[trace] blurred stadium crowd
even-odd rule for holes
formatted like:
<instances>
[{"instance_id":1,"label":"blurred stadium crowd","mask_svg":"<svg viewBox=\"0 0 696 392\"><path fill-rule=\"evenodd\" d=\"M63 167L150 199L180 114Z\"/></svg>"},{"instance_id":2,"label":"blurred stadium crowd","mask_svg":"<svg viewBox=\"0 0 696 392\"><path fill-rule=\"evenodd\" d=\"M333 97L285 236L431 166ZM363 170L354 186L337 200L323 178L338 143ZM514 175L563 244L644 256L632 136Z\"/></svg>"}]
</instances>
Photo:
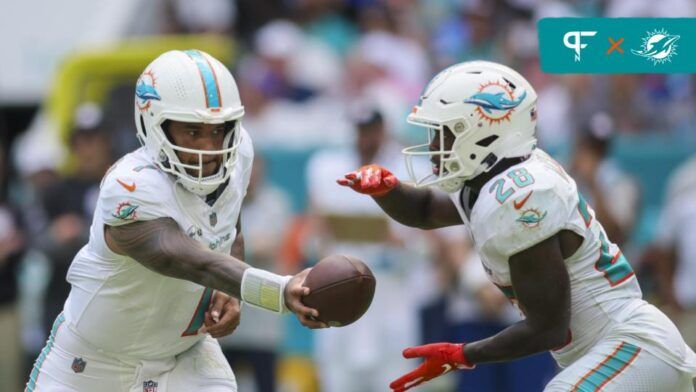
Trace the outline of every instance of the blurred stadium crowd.
<instances>
[{"instance_id":1,"label":"blurred stadium crowd","mask_svg":"<svg viewBox=\"0 0 696 392\"><path fill-rule=\"evenodd\" d=\"M692 75L553 75L540 72L536 23L542 17L579 16L695 17L696 3L690 0L583 0L569 1L521 0L160 0L122 2L131 13L112 16L122 24L115 38L134 41L163 36L175 37L171 47L213 40L235 75L246 112L243 122L253 139L258 157L242 217L247 263L288 274L335 252L355 255L368 263L378 279L376 298L366 317L349 327L309 333L293 320L244 308L240 328L221 342L238 378L240 391L383 391L391 380L409 368L399 353L408 345L436 341L469 341L489 336L517 319L503 296L485 278L463 228L423 233L389 222L371 201L339 188L333 180L365 163L380 163L406 179L399 148L416 140L418 134L403 120L435 71L462 60L486 59L502 62L520 71L538 91L539 145L557 157L577 180L613 240L620 243L640 277L646 298L668 310L691 345L696 344L696 233L696 160L688 160L696 148L696 78ZM0 92L0 333L0 391L18 391L70 289L64 276L75 252L86 243L101 176L118 157L138 147L132 118L133 90L138 73L158 52L124 71L100 98L78 85L67 99L60 83L45 86L44 101L16 103ZM508 364L479 366L475 372L460 372L433 383L429 390L538 391L555 374L555 366L546 354ZM74 46L60 62L88 50L119 51L114 45L94 46ZM67 102L61 109L70 114L62 124L50 110ZM72 0L62 6L74 11L85 1ZM12 37L2 34L0 46Z\"/></svg>"}]
</instances>

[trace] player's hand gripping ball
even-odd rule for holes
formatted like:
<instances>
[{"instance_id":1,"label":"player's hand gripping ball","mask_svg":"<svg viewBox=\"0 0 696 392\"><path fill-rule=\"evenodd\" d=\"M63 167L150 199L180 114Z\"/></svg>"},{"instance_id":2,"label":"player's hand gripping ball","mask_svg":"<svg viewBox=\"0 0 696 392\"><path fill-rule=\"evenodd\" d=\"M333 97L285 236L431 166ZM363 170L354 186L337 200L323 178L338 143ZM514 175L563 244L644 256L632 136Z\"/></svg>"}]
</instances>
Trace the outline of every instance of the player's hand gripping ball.
<instances>
[{"instance_id":1,"label":"player's hand gripping ball","mask_svg":"<svg viewBox=\"0 0 696 392\"><path fill-rule=\"evenodd\" d=\"M385 195L398 185L399 181L389 170L378 165L372 164L361 167L355 171L345 174L343 178L339 178L336 182L340 185L349 187L359 193L366 194L375 197L379 197Z\"/></svg>"},{"instance_id":2,"label":"player's hand gripping ball","mask_svg":"<svg viewBox=\"0 0 696 392\"><path fill-rule=\"evenodd\" d=\"M306 306L316 309L319 314L318 319L332 327L340 327L348 325L359 319L368 309L374 296L376 281L370 269L361 261L353 257L340 255L331 255L318 262L311 270L304 281L304 285L310 289L310 293L301 300Z\"/></svg>"}]
</instances>

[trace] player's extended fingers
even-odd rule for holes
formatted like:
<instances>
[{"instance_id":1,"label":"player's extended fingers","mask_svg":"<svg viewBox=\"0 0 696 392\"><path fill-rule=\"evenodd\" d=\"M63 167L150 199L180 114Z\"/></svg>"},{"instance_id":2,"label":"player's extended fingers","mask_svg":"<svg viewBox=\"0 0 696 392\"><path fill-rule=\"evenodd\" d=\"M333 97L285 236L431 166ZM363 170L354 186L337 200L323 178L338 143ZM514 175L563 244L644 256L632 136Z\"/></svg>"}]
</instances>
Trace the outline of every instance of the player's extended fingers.
<instances>
[{"instance_id":1,"label":"player's extended fingers","mask_svg":"<svg viewBox=\"0 0 696 392\"><path fill-rule=\"evenodd\" d=\"M222 313L223 309L230 299L228 296L216 291L211 302L209 309L210 314L212 318L216 323L219 322L221 313Z\"/></svg>"},{"instance_id":2,"label":"player's extended fingers","mask_svg":"<svg viewBox=\"0 0 696 392\"><path fill-rule=\"evenodd\" d=\"M354 186L358 177L358 173L357 171L353 171L353 172L346 173L342 178L337 179L337 183L340 185L345 186Z\"/></svg>"},{"instance_id":3,"label":"player's extended fingers","mask_svg":"<svg viewBox=\"0 0 696 392\"><path fill-rule=\"evenodd\" d=\"M389 387L395 391L404 391L409 388L412 387L414 382L419 382L423 380L422 369L422 365L414 370L402 376L396 380L390 383Z\"/></svg>"},{"instance_id":4,"label":"player's extended fingers","mask_svg":"<svg viewBox=\"0 0 696 392\"><path fill-rule=\"evenodd\" d=\"M293 298L291 304L288 304L288 306L296 315L301 324L305 326L313 329L318 328L324 328L328 327L325 323L318 321L317 318L319 314L317 310L306 306L297 298Z\"/></svg>"},{"instance_id":5,"label":"player's extended fingers","mask_svg":"<svg viewBox=\"0 0 696 392\"><path fill-rule=\"evenodd\" d=\"M340 185L345 186L350 186L354 185L354 184L353 180L350 180L346 178L340 178L335 181Z\"/></svg>"},{"instance_id":6,"label":"player's extended fingers","mask_svg":"<svg viewBox=\"0 0 696 392\"><path fill-rule=\"evenodd\" d=\"M289 287L289 291L290 295L286 300L287 300L286 306L295 313L299 315L303 315L310 318L314 318L318 317L318 311L307 306L302 302L301 298L309 294L311 290L305 286L298 285L293 287Z\"/></svg>"},{"instance_id":7,"label":"player's extended fingers","mask_svg":"<svg viewBox=\"0 0 696 392\"><path fill-rule=\"evenodd\" d=\"M216 324L217 325L213 328L215 329L211 328L208 332L213 338L218 338L226 336L232 333L236 330L237 326L232 325Z\"/></svg>"},{"instance_id":8,"label":"player's extended fingers","mask_svg":"<svg viewBox=\"0 0 696 392\"><path fill-rule=\"evenodd\" d=\"M402 353L403 357L409 359L418 357L419 355L416 354L417 350L418 347L410 347L408 348L404 349Z\"/></svg>"},{"instance_id":9,"label":"player's extended fingers","mask_svg":"<svg viewBox=\"0 0 696 392\"><path fill-rule=\"evenodd\" d=\"M311 329L317 329L328 328L327 324L316 319L312 317L307 317L306 315L296 314L298 319L302 325Z\"/></svg>"},{"instance_id":10,"label":"player's extended fingers","mask_svg":"<svg viewBox=\"0 0 696 392\"><path fill-rule=\"evenodd\" d=\"M239 307L234 304L228 304L225 308L221 319L215 324L207 328L208 333L215 338L227 335L231 333L238 327L240 320L240 311Z\"/></svg>"},{"instance_id":11,"label":"player's extended fingers","mask_svg":"<svg viewBox=\"0 0 696 392\"><path fill-rule=\"evenodd\" d=\"M432 352L431 348L426 345L418 346L406 348L402 353L403 357L408 359L427 356Z\"/></svg>"},{"instance_id":12,"label":"player's extended fingers","mask_svg":"<svg viewBox=\"0 0 696 392\"><path fill-rule=\"evenodd\" d=\"M316 318L319 316L319 312L315 309L308 307L297 297L293 297L290 304L288 304L288 308L290 308L295 314L304 316L308 318Z\"/></svg>"},{"instance_id":13,"label":"player's extended fingers","mask_svg":"<svg viewBox=\"0 0 696 392\"><path fill-rule=\"evenodd\" d=\"M407 384L403 390L404 391L408 390L417 386L421 384L427 380L423 377L420 377Z\"/></svg>"},{"instance_id":14,"label":"player's extended fingers","mask_svg":"<svg viewBox=\"0 0 696 392\"><path fill-rule=\"evenodd\" d=\"M199 334L203 334L208 333L208 328L214 325L215 323L211 316L210 311L206 311L204 314L204 319L203 326L200 327L198 331Z\"/></svg>"},{"instance_id":15,"label":"player's extended fingers","mask_svg":"<svg viewBox=\"0 0 696 392\"><path fill-rule=\"evenodd\" d=\"M232 324L227 324L219 323L207 329L207 331L213 338L218 338L229 335L235 331L238 325Z\"/></svg>"},{"instance_id":16,"label":"player's extended fingers","mask_svg":"<svg viewBox=\"0 0 696 392\"><path fill-rule=\"evenodd\" d=\"M404 392L421 384L426 381L426 379L422 377L421 377L414 380L413 381L393 390L393 392Z\"/></svg>"}]
</instances>

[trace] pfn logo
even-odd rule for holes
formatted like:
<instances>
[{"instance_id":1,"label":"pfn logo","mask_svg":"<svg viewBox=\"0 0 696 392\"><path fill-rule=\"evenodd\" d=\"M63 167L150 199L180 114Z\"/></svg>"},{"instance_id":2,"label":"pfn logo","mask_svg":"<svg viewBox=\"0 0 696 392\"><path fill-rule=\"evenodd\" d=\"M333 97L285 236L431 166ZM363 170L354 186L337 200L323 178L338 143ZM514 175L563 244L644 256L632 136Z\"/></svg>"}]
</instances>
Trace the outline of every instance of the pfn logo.
<instances>
[{"instance_id":1,"label":"pfn logo","mask_svg":"<svg viewBox=\"0 0 696 392\"><path fill-rule=\"evenodd\" d=\"M565 34L563 38L564 45L569 48L575 51L575 62L579 62L581 59L581 49L586 48L588 44L581 42L581 37L591 37L596 35L597 31L570 31Z\"/></svg>"}]
</instances>

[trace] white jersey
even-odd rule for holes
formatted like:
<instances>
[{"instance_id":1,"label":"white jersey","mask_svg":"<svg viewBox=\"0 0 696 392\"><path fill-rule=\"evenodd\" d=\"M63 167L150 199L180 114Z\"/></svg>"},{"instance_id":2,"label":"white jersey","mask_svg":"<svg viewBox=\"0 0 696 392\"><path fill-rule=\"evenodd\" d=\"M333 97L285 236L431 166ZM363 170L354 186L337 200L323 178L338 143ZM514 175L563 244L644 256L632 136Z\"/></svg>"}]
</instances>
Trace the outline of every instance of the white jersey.
<instances>
[{"instance_id":1,"label":"white jersey","mask_svg":"<svg viewBox=\"0 0 696 392\"><path fill-rule=\"evenodd\" d=\"M634 316L646 310L639 285L630 265L617 246L609 241L603 228L595 218L594 212L579 193L574 180L567 175L561 166L543 151L536 149L528 160L511 167L491 179L483 186L473 207L467 216L461 199L468 199L466 188L450 195L464 221L468 225L488 278L516 305L516 299L510 276L509 257L533 246L563 230L569 230L585 238L578 250L565 261L571 284L571 318L567 344L552 353L560 366L565 367L577 360L602 339L619 334L626 341L642 347L677 368L691 372L696 371L696 356L686 345L671 322L642 322L649 318Z\"/></svg>"},{"instance_id":2,"label":"white jersey","mask_svg":"<svg viewBox=\"0 0 696 392\"><path fill-rule=\"evenodd\" d=\"M204 338L196 333L202 325L204 313L211 299L213 290L189 281L168 277L148 269L133 259L116 254L109 249L104 240L104 225L115 226L165 217L173 218L189 236L214 251L229 254L236 235L236 225L249 181L253 158L253 149L249 135L242 128L242 140L238 152L239 156L228 184L213 205L209 206L203 198L188 191L176 182L175 178L159 170L143 147L126 155L114 165L103 179L88 244L80 250L72 262L67 278L72 286L65 308L66 323L85 341L103 351L127 358L155 359L173 356L185 351Z\"/></svg>"}]
</instances>

